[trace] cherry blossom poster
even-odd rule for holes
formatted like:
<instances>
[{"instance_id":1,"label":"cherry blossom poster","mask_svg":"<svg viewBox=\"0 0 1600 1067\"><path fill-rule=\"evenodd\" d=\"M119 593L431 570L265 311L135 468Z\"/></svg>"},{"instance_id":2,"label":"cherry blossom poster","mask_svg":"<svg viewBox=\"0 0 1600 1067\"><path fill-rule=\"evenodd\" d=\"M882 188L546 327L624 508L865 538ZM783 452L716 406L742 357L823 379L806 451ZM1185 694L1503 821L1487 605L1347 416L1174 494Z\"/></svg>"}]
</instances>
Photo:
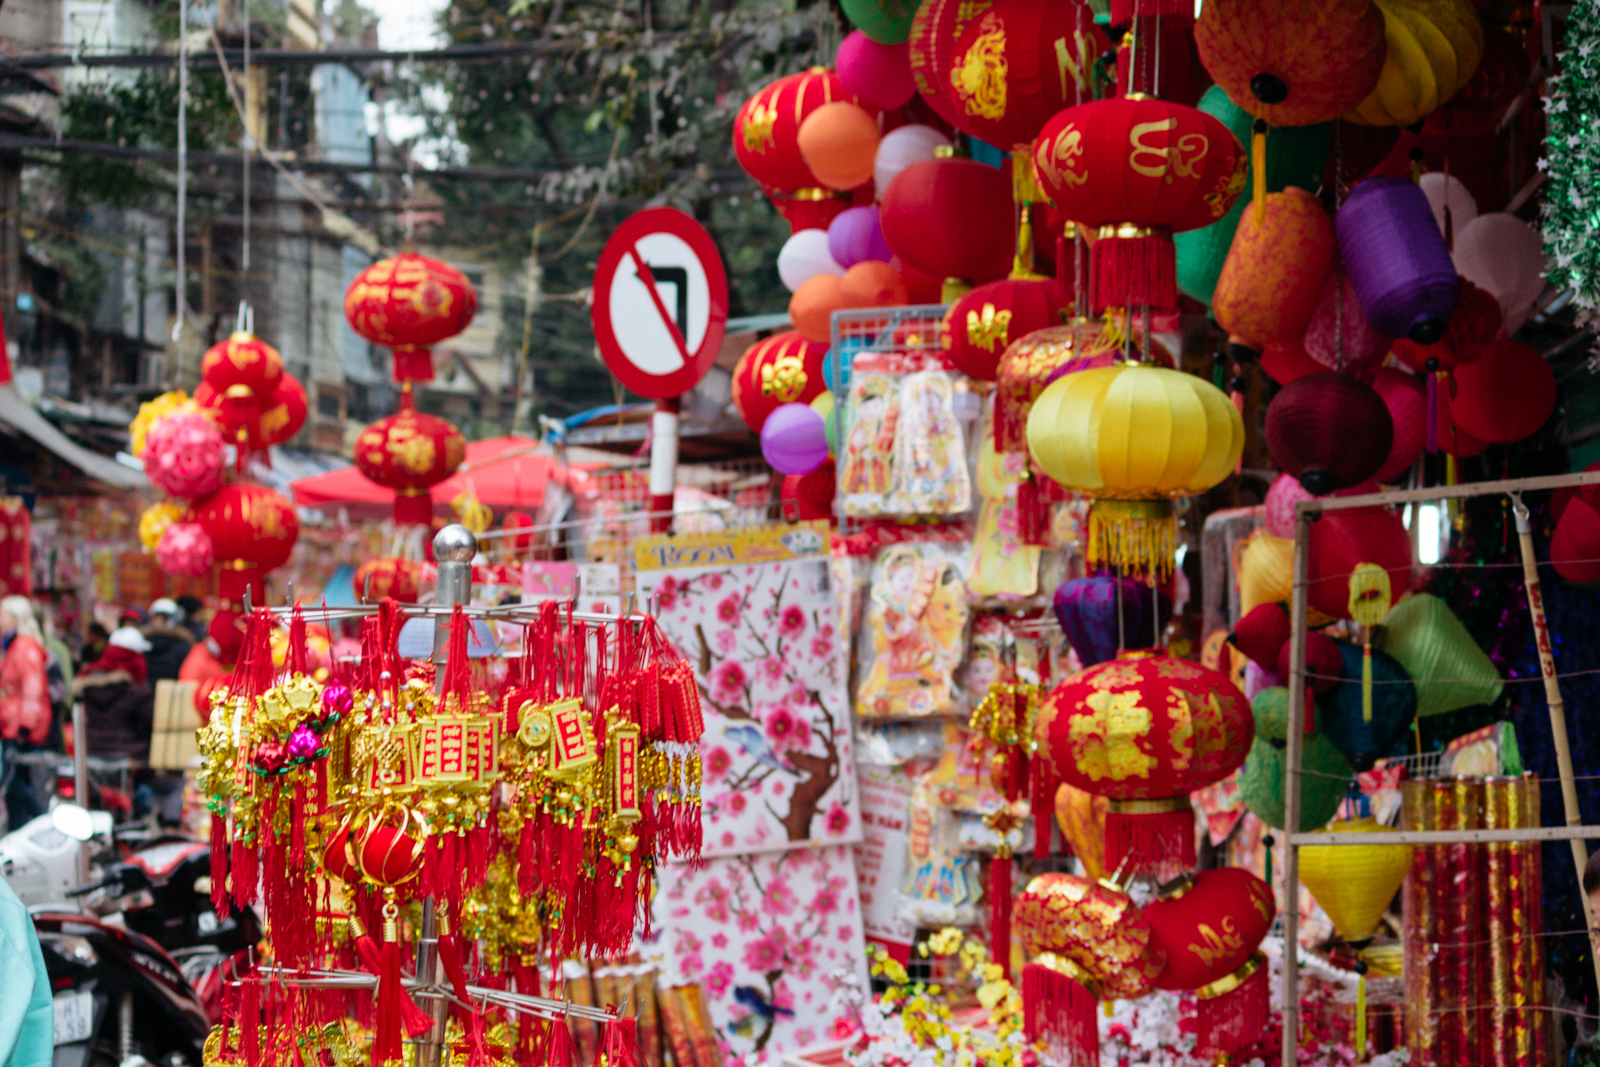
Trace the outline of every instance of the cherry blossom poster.
<instances>
[{"instance_id":1,"label":"cherry blossom poster","mask_svg":"<svg viewBox=\"0 0 1600 1067\"><path fill-rule=\"evenodd\" d=\"M838 595L826 556L768 563L639 572L639 592L657 595L657 623L695 669L707 725L702 743L703 855L711 857L860 841L861 829L848 697L847 640L840 634Z\"/></svg>"},{"instance_id":2,"label":"cherry blossom poster","mask_svg":"<svg viewBox=\"0 0 1600 1067\"><path fill-rule=\"evenodd\" d=\"M853 857L849 847L829 846L712 860L699 867L674 864L660 869L653 916L666 984L697 982L704 993L714 1027L726 1045L728 1067L778 1062L785 1055L844 1034L835 1035L832 974L854 972L866 988L864 943Z\"/></svg>"}]
</instances>

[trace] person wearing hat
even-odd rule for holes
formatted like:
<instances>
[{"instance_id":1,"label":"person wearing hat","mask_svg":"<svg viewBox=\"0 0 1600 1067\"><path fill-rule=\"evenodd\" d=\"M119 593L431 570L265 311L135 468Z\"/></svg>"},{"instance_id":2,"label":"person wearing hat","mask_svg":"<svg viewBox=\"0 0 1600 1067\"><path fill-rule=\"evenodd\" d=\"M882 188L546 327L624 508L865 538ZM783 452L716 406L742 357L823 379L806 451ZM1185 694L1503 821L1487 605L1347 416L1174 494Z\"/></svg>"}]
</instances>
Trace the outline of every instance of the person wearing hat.
<instances>
[{"instance_id":1,"label":"person wearing hat","mask_svg":"<svg viewBox=\"0 0 1600 1067\"><path fill-rule=\"evenodd\" d=\"M183 626L184 614L175 601L169 598L161 598L152 603L149 610L150 622L141 631L150 643L152 649L145 655L151 684L161 680L174 680L179 678L179 671L195 642L194 635Z\"/></svg>"},{"instance_id":2,"label":"person wearing hat","mask_svg":"<svg viewBox=\"0 0 1600 1067\"><path fill-rule=\"evenodd\" d=\"M145 657L152 645L137 628L121 626L111 634L104 653L75 678L73 688L84 700L87 753L97 758L122 758L143 762L148 761L153 721L153 692Z\"/></svg>"}]
</instances>

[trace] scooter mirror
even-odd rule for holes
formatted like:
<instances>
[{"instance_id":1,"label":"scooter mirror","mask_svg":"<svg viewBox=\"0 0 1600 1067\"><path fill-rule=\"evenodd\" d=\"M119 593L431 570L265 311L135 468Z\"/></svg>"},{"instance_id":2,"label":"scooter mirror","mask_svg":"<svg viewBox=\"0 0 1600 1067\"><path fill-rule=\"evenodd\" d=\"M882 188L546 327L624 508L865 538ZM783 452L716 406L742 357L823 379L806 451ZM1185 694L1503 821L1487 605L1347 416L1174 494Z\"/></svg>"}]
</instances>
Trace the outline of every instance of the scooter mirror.
<instances>
[{"instance_id":1,"label":"scooter mirror","mask_svg":"<svg viewBox=\"0 0 1600 1067\"><path fill-rule=\"evenodd\" d=\"M51 823L56 830L69 837L79 841L89 841L94 835L95 830L93 816L86 808L73 804L59 804L51 812Z\"/></svg>"}]
</instances>

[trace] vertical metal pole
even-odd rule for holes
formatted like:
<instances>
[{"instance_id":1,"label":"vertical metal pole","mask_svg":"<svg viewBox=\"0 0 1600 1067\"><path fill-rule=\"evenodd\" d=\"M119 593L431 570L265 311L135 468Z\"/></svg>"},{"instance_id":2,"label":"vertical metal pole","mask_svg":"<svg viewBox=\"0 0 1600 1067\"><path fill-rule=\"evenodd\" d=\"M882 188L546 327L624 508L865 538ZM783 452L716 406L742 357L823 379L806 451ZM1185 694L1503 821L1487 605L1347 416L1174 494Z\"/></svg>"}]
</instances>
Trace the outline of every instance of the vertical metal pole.
<instances>
[{"instance_id":1,"label":"vertical metal pole","mask_svg":"<svg viewBox=\"0 0 1600 1067\"><path fill-rule=\"evenodd\" d=\"M1284 862L1284 899L1281 905L1284 935L1283 960L1283 1014L1282 1067L1296 1067L1299 1031L1298 962L1298 851L1293 837L1300 831L1302 746L1306 691L1305 658L1308 605L1310 512L1296 507L1294 550L1294 582L1292 591L1288 717L1286 747Z\"/></svg>"},{"instance_id":2,"label":"vertical metal pole","mask_svg":"<svg viewBox=\"0 0 1600 1067\"><path fill-rule=\"evenodd\" d=\"M86 723L85 707L81 699L75 699L72 706L74 785L74 803L89 810ZM78 864L78 884L85 884L89 881L90 851L90 842L82 842L79 847Z\"/></svg>"},{"instance_id":3,"label":"vertical metal pole","mask_svg":"<svg viewBox=\"0 0 1600 1067\"><path fill-rule=\"evenodd\" d=\"M673 518L672 514L679 446L679 417L681 398L658 399L652 418L651 445L651 460L649 476L650 511L667 513L653 516L649 522L652 533L671 532Z\"/></svg>"}]
</instances>

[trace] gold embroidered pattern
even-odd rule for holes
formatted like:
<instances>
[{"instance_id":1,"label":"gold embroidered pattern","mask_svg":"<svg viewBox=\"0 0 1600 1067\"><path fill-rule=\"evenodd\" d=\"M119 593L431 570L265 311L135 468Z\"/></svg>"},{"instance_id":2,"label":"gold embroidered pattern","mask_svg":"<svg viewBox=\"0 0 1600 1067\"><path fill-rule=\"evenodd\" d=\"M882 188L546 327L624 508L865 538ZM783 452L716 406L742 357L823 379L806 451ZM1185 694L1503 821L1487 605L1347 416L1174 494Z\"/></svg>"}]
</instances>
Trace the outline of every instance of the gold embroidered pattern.
<instances>
[{"instance_id":1,"label":"gold embroidered pattern","mask_svg":"<svg viewBox=\"0 0 1600 1067\"><path fill-rule=\"evenodd\" d=\"M994 120L1002 118L1006 111L1006 93L1008 66L1005 56L1006 37L1003 22L991 12L985 14L982 26L983 30L968 49L960 64L951 70L951 81L968 115Z\"/></svg>"},{"instance_id":2,"label":"gold embroidered pattern","mask_svg":"<svg viewBox=\"0 0 1600 1067\"><path fill-rule=\"evenodd\" d=\"M1200 941L1204 944L1189 943L1187 949L1202 960L1207 967L1213 967L1218 960L1237 953L1245 947L1242 937L1238 934L1235 922L1231 916L1221 922L1222 933L1220 935L1208 925L1200 924L1197 929Z\"/></svg>"},{"instance_id":3,"label":"gold embroidered pattern","mask_svg":"<svg viewBox=\"0 0 1600 1067\"><path fill-rule=\"evenodd\" d=\"M772 364L761 367L761 391L763 395L773 397L784 403L794 402L805 388L808 379L801 358L791 355L780 355Z\"/></svg>"},{"instance_id":4,"label":"gold embroidered pattern","mask_svg":"<svg viewBox=\"0 0 1600 1067\"><path fill-rule=\"evenodd\" d=\"M773 129L778 115L774 100L764 102L758 97L752 104L742 128L743 143L746 150L753 153L763 153L774 144Z\"/></svg>"},{"instance_id":5,"label":"gold embroidered pattern","mask_svg":"<svg viewBox=\"0 0 1600 1067\"><path fill-rule=\"evenodd\" d=\"M998 344L1003 349L1008 342L1008 329L1012 316L1012 310L997 310L993 304L985 302L981 314L976 310L968 310L966 325L968 343L992 353Z\"/></svg>"}]
</instances>

